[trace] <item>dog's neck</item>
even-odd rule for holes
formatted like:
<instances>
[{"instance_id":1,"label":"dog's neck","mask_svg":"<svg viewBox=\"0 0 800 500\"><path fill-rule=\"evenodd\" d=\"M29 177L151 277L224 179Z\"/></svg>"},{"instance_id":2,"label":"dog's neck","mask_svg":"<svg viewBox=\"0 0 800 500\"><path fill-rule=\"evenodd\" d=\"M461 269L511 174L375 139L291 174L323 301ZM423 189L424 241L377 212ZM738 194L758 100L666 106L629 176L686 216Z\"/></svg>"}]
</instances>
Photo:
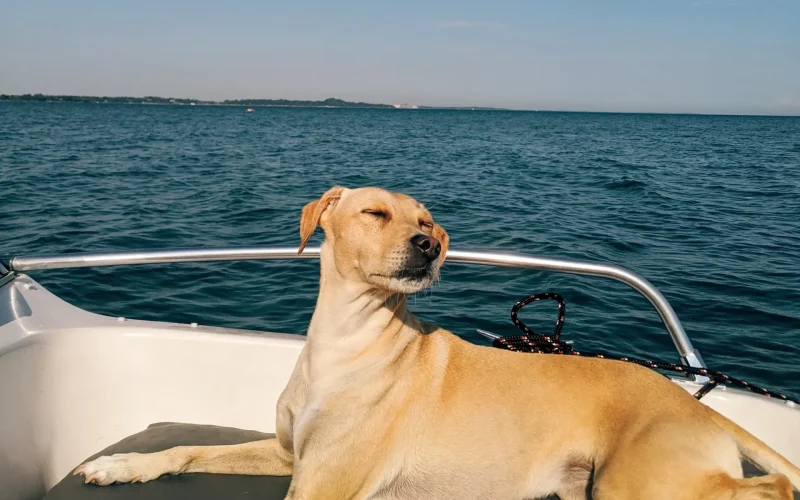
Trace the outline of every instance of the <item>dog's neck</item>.
<instances>
[{"instance_id":1,"label":"dog's neck","mask_svg":"<svg viewBox=\"0 0 800 500\"><path fill-rule=\"evenodd\" d=\"M409 328L409 325L419 325L419 321L406 309L406 295L377 289L369 284L348 279L342 276L336 268L332 248L324 243L321 250L321 271L319 296L308 330L309 358L312 380L316 375L328 377L346 367L350 371L394 359L414 340L418 328Z\"/></svg>"}]
</instances>

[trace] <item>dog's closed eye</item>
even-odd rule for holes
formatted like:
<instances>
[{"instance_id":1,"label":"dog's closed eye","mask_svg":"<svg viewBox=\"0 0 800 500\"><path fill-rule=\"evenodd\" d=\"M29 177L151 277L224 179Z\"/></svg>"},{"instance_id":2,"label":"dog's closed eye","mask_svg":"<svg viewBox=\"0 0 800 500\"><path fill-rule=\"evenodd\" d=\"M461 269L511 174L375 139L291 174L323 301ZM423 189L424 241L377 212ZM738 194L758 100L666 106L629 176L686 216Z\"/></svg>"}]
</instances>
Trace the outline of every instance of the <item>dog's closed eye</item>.
<instances>
[{"instance_id":1,"label":"dog's closed eye","mask_svg":"<svg viewBox=\"0 0 800 500\"><path fill-rule=\"evenodd\" d=\"M377 218L382 219L388 219L389 217L387 212L379 209L363 209L362 213L371 215Z\"/></svg>"}]
</instances>

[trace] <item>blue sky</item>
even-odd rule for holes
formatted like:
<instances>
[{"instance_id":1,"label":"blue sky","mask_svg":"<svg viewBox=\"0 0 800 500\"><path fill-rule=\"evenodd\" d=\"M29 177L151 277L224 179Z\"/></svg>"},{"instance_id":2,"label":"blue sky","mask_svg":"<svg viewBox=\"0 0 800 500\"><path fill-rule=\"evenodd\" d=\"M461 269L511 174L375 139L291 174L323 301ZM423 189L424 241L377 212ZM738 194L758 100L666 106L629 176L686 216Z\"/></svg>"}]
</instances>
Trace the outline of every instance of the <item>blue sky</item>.
<instances>
[{"instance_id":1,"label":"blue sky","mask_svg":"<svg viewBox=\"0 0 800 500\"><path fill-rule=\"evenodd\" d=\"M341 1L337 2L273 1L20 1L0 0L0 93L48 93L104 95L150 95L219 99L240 97L318 99L330 97L377 102L572 110L782 114L800 114L800 0L545 0L477 2L458 0L419 2Z\"/></svg>"}]
</instances>

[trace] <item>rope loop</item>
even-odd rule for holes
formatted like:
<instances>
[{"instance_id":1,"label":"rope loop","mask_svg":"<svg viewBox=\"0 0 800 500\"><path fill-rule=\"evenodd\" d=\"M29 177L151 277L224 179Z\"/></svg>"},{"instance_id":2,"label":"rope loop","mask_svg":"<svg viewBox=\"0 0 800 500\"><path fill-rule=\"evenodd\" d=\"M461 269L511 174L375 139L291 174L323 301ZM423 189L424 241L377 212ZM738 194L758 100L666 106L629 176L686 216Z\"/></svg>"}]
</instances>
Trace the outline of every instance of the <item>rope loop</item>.
<instances>
[{"instance_id":1,"label":"rope loop","mask_svg":"<svg viewBox=\"0 0 800 500\"><path fill-rule=\"evenodd\" d=\"M506 349L511 351L531 353L572 355L629 362L656 370L669 371L706 377L710 380L693 395L699 400L719 384L740 388L765 396L800 405L800 401L727 375L711 369L691 367L673 363L618 356L600 352L576 351L570 342L560 341L565 319L566 309L563 297L555 293L546 292L528 296L515 303L511 311L511 319L514 325L524 333L521 335L499 337L493 341L493 347ZM519 311L527 305L544 300L552 300L558 303L558 315L552 335L537 334L518 318Z\"/></svg>"}]
</instances>

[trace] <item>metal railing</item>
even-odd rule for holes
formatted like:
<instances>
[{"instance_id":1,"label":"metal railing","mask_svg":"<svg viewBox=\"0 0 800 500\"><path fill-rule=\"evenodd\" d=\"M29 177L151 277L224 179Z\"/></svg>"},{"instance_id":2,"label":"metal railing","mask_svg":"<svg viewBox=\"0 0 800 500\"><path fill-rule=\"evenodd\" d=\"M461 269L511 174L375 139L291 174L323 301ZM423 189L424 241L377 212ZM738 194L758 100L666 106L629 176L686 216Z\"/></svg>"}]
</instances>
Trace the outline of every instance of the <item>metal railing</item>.
<instances>
[{"instance_id":1,"label":"metal railing","mask_svg":"<svg viewBox=\"0 0 800 500\"><path fill-rule=\"evenodd\" d=\"M669 302L650 282L630 270L614 265L511 254L450 250L447 254L447 263L477 264L531 269L610 278L629 285L649 301L659 314L683 363L689 366L702 368L706 367L699 353L693 346ZM320 247L308 247L299 256L296 248L244 247L240 248L223 248L92 253L52 256L15 256L9 262L10 270L17 272L54 269L191 262L302 259L318 259L320 254Z\"/></svg>"}]
</instances>

